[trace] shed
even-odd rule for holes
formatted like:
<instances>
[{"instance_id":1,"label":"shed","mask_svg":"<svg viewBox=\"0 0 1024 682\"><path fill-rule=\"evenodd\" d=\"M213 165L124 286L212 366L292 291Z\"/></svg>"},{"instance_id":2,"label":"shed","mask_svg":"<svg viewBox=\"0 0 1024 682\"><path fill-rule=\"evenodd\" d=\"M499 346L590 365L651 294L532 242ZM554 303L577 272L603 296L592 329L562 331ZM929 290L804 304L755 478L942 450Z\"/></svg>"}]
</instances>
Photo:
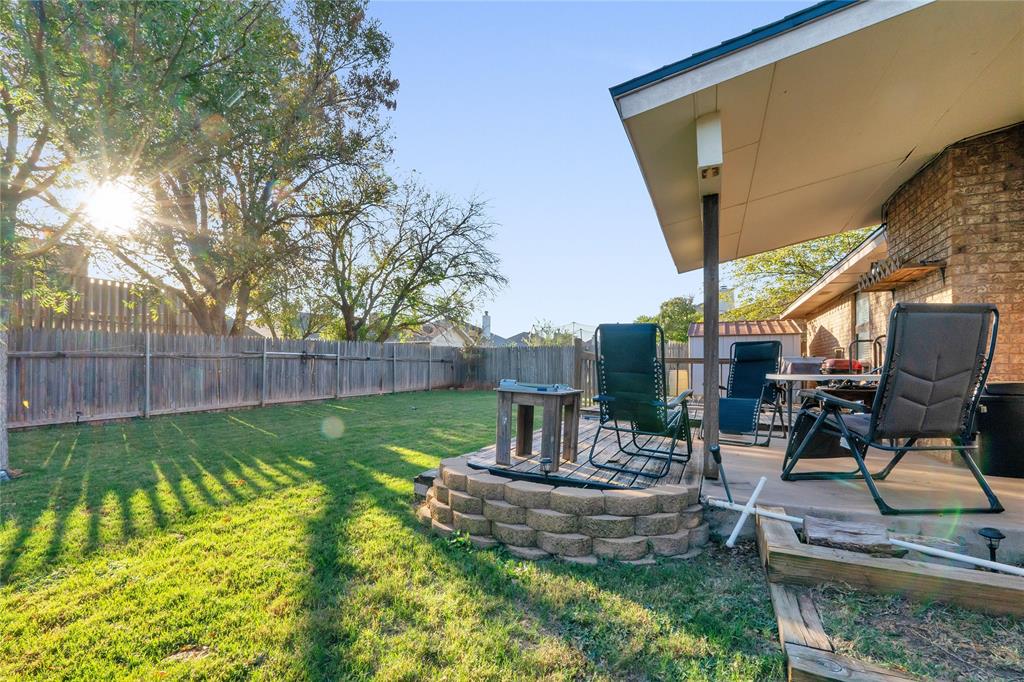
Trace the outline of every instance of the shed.
<instances>
[{"instance_id":1,"label":"shed","mask_svg":"<svg viewBox=\"0 0 1024 682\"><path fill-rule=\"evenodd\" d=\"M782 353L784 357L799 357L801 353L803 334L803 327L796 320L758 320L754 321L732 321L719 323L719 357L723 359L729 358L732 344L738 341L753 341L776 340L782 342ZM690 323L688 334L688 346L689 358L704 358L704 323ZM692 366L691 386L698 396L703 390L704 367L698 363ZM724 385L728 375L728 367L723 364L719 384Z\"/></svg>"}]
</instances>

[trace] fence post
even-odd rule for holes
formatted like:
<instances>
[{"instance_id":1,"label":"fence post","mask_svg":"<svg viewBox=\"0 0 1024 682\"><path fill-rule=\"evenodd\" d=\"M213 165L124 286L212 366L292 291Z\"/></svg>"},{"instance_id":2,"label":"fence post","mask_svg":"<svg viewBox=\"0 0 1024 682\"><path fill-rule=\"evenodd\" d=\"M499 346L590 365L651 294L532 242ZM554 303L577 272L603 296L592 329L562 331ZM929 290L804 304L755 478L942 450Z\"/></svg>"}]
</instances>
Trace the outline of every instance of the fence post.
<instances>
[{"instance_id":1,"label":"fence post","mask_svg":"<svg viewBox=\"0 0 1024 682\"><path fill-rule=\"evenodd\" d=\"M267 340L264 336L262 346L261 369L261 380L260 389L261 393L260 398L260 406L265 405L267 394Z\"/></svg>"},{"instance_id":2,"label":"fence post","mask_svg":"<svg viewBox=\"0 0 1024 682\"><path fill-rule=\"evenodd\" d=\"M575 337L573 343L574 358L573 377L573 388L578 389L582 389L583 344L582 339Z\"/></svg>"},{"instance_id":3,"label":"fence post","mask_svg":"<svg viewBox=\"0 0 1024 682\"><path fill-rule=\"evenodd\" d=\"M339 339L336 343L336 371L335 394L335 398L340 397L341 366L341 342Z\"/></svg>"},{"instance_id":4,"label":"fence post","mask_svg":"<svg viewBox=\"0 0 1024 682\"><path fill-rule=\"evenodd\" d=\"M397 390L397 344L392 344L392 394L396 394Z\"/></svg>"},{"instance_id":5,"label":"fence post","mask_svg":"<svg viewBox=\"0 0 1024 682\"><path fill-rule=\"evenodd\" d=\"M427 380L427 391L432 391L432 377L431 373L432 369L432 344L428 343L427 345L428 349Z\"/></svg>"},{"instance_id":6,"label":"fence post","mask_svg":"<svg viewBox=\"0 0 1024 682\"><path fill-rule=\"evenodd\" d=\"M148 329L145 334L144 378L144 392L143 417L148 418L150 414L151 400L151 336Z\"/></svg>"}]
</instances>

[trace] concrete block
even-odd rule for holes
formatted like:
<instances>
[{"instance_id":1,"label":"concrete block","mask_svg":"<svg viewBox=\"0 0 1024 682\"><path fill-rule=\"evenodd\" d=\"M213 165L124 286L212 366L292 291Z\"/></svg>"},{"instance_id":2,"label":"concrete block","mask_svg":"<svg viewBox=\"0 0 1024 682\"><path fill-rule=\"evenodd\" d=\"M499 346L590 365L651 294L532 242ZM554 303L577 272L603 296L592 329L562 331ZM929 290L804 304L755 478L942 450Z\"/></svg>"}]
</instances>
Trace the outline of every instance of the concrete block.
<instances>
[{"instance_id":1,"label":"concrete block","mask_svg":"<svg viewBox=\"0 0 1024 682\"><path fill-rule=\"evenodd\" d=\"M605 513L603 492L599 490L571 487L560 487L551 491L549 503L551 509L564 513L578 515L597 515Z\"/></svg>"},{"instance_id":2,"label":"concrete block","mask_svg":"<svg viewBox=\"0 0 1024 682\"><path fill-rule=\"evenodd\" d=\"M674 560L690 560L699 556L704 553L704 549L699 547L694 547L683 553L669 557Z\"/></svg>"},{"instance_id":3,"label":"concrete block","mask_svg":"<svg viewBox=\"0 0 1024 682\"><path fill-rule=\"evenodd\" d=\"M490 549L498 546L499 545L498 541L491 537L487 536L474 535L470 534L470 541L473 547L477 549Z\"/></svg>"},{"instance_id":4,"label":"concrete block","mask_svg":"<svg viewBox=\"0 0 1024 682\"><path fill-rule=\"evenodd\" d=\"M690 531L689 543L691 547L703 547L709 541L710 533L710 529L708 523L703 523Z\"/></svg>"},{"instance_id":5,"label":"concrete block","mask_svg":"<svg viewBox=\"0 0 1024 682\"><path fill-rule=\"evenodd\" d=\"M513 556L521 559L533 561L546 559L550 557L549 553L536 547L524 546L505 545L505 549Z\"/></svg>"},{"instance_id":6,"label":"concrete block","mask_svg":"<svg viewBox=\"0 0 1024 682\"><path fill-rule=\"evenodd\" d=\"M442 467L441 476L442 482L449 490L466 491L466 480L471 471L467 465L463 464Z\"/></svg>"},{"instance_id":7,"label":"concrete block","mask_svg":"<svg viewBox=\"0 0 1024 682\"><path fill-rule=\"evenodd\" d=\"M435 498L444 503L450 506L449 499L449 489L438 480L434 484L430 490L434 490Z\"/></svg>"},{"instance_id":8,"label":"concrete block","mask_svg":"<svg viewBox=\"0 0 1024 682\"><path fill-rule=\"evenodd\" d=\"M482 514L483 508L483 500L466 492L451 490L448 495L449 499L449 505L453 512L457 512L471 514Z\"/></svg>"},{"instance_id":9,"label":"concrete block","mask_svg":"<svg viewBox=\"0 0 1024 682\"><path fill-rule=\"evenodd\" d=\"M578 530L578 517L549 509L526 509L526 524L537 530L558 533L572 533Z\"/></svg>"},{"instance_id":10,"label":"concrete block","mask_svg":"<svg viewBox=\"0 0 1024 682\"><path fill-rule=\"evenodd\" d=\"M536 530L524 524L508 524L494 521L491 525L491 534L502 543L506 545L512 545L522 547L532 547L536 545Z\"/></svg>"},{"instance_id":11,"label":"concrete block","mask_svg":"<svg viewBox=\"0 0 1024 682\"><path fill-rule=\"evenodd\" d=\"M648 538L650 549L656 556L671 556L680 555L686 552L689 547L689 530L684 529L670 534L652 536Z\"/></svg>"},{"instance_id":12,"label":"concrete block","mask_svg":"<svg viewBox=\"0 0 1024 682\"><path fill-rule=\"evenodd\" d=\"M665 535L673 533L678 529L679 519L679 514L671 512L662 512L653 514L635 517L635 534L640 535L650 536L659 535Z\"/></svg>"},{"instance_id":13,"label":"concrete block","mask_svg":"<svg viewBox=\"0 0 1024 682\"><path fill-rule=\"evenodd\" d=\"M432 522L432 533L441 537L447 538L453 535L455 531L451 525L440 522L435 519Z\"/></svg>"},{"instance_id":14,"label":"concrete block","mask_svg":"<svg viewBox=\"0 0 1024 682\"><path fill-rule=\"evenodd\" d=\"M428 503L432 519L441 523L448 524L452 524L452 511L449 506L435 499Z\"/></svg>"},{"instance_id":15,"label":"concrete block","mask_svg":"<svg viewBox=\"0 0 1024 682\"><path fill-rule=\"evenodd\" d=\"M591 537L577 533L567 533L537 532L537 545L542 549L552 554L571 557L589 555L592 549Z\"/></svg>"},{"instance_id":16,"label":"concrete block","mask_svg":"<svg viewBox=\"0 0 1024 682\"><path fill-rule=\"evenodd\" d=\"M579 531L592 537L615 538L620 538L632 535L634 531L634 517L605 514L591 516L582 516L579 520Z\"/></svg>"},{"instance_id":17,"label":"concrete block","mask_svg":"<svg viewBox=\"0 0 1024 682\"><path fill-rule=\"evenodd\" d=\"M529 508L547 508L549 504L549 499L553 486L525 481L513 481L505 484L504 500L514 505Z\"/></svg>"},{"instance_id":18,"label":"concrete block","mask_svg":"<svg viewBox=\"0 0 1024 682\"><path fill-rule=\"evenodd\" d=\"M492 521L510 524L526 524L526 509L522 507L511 504L505 501L495 500L483 500L483 515Z\"/></svg>"},{"instance_id":19,"label":"concrete block","mask_svg":"<svg viewBox=\"0 0 1024 682\"><path fill-rule=\"evenodd\" d=\"M453 511L453 521L452 525L456 530L468 533L472 535L478 535L485 536L491 534L491 522L482 515L461 513Z\"/></svg>"},{"instance_id":20,"label":"concrete block","mask_svg":"<svg viewBox=\"0 0 1024 682\"><path fill-rule=\"evenodd\" d=\"M680 527L691 529L700 525L703 521L704 510L702 505L697 504L687 507L684 511L680 513Z\"/></svg>"},{"instance_id":21,"label":"concrete block","mask_svg":"<svg viewBox=\"0 0 1024 682\"><path fill-rule=\"evenodd\" d=\"M430 528L432 520L431 512L429 506L425 503L416 508L416 515L417 521L422 525Z\"/></svg>"},{"instance_id":22,"label":"concrete block","mask_svg":"<svg viewBox=\"0 0 1024 682\"><path fill-rule=\"evenodd\" d=\"M604 493L606 513L623 516L652 514L658 511L658 498L653 494L644 490L606 490Z\"/></svg>"},{"instance_id":23,"label":"concrete block","mask_svg":"<svg viewBox=\"0 0 1024 682\"><path fill-rule=\"evenodd\" d=\"M470 474L467 478L466 487L466 492L476 497L484 499L499 500L503 499L505 486L509 482L507 478L499 477L488 473L478 472Z\"/></svg>"},{"instance_id":24,"label":"concrete block","mask_svg":"<svg viewBox=\"0 0 1024 682\"><path fill-rule=\"evenodd\" d=\"M597 557L608 559L631 560L639 559L648 553L648 538L640 536L629 536L621 538L593 538L593 552Z\"/></svg>"},{"instance_id":25,"label":"concrete block","mask_svg":"<svg viewBox=\"0 0 1024 682\"><path fill-rule=\"evenodd\" d=\"M686 486L679 484L656 486L646 490L655 495L658 500L658 511L663 512L682 512L689 504L689 490Z\"/></svg>"}]
</instances>

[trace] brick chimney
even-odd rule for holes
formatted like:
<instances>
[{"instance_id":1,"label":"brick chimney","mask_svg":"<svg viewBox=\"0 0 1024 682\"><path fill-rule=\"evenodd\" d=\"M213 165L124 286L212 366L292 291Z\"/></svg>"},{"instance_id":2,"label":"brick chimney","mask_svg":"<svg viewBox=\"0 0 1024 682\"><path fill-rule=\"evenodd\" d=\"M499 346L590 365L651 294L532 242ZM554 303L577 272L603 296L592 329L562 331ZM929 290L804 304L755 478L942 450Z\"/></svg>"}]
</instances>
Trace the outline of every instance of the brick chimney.
<instances>
[{"instance_id":1,"label":"brick chimney","mask_svg":"<svg viewBox=\"0 0 1024 682\"><path fill-rule=\"evenodd\" d=\"M482 339L488 343L491 339L491 318L489 314L489 311L485 311L483 315L482 322Z\"/></svg>"}]
</instances>

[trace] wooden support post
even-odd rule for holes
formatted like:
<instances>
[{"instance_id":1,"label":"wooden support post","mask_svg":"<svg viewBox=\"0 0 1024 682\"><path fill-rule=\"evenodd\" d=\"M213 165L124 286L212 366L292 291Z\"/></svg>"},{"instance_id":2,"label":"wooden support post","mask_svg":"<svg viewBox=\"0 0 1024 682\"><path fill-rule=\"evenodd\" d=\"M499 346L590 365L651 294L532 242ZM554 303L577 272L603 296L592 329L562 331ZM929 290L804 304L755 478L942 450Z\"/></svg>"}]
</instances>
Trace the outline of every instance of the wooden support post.
<instances>
[{"instance_id":1,"label":"wooden support post","mask_svg":"<svg viewBox=\"0 0 1024 682\"><path fill-rule=\"evenodd\" d=\"M427 391L432 391L432 344L428 343L427 345L428 351L427 376Z\"/></svg>"},{"instance_id":2,"label":"wooden support post","mask_svg":"<svg viewBox=\"0 0 1024 682\"><path fill-rule=\"evenodd\" d=\"M582 375L583 361L583 344L582 339L575 337L573 341L574 355L573 382L573 388L578 389L582 389L583 385Z\"/></svg>"},{"instance_id":3,"label":"wooden support post","mask_svg":"<svg viewBox=\"0 0 1024 682\"><path fill-rule=\"evenodd\" d=\"M533 451L534 405L520 404L516 407L517 413L516 455L520 457L527 458L531 456Z\"/></svg>"},{"instance_id":4,"label":"wooden support post","mask_svg":"<svg viewBox=\"0 0 1024 682\"><path fill-rule=\"evenodd\" d=\"M719 194L710 194L702 197L704 299L704 389L703 426L705 451L704 462L704 476L714 479L718 479L718 464L708 453L719 448L719 381L720 375L719 356Z\"/></svg>"},{"instance_id":5,"label":"wooden support post","mask_svg":"<svg viewBox=\"0 0 1024 682\"><path fill-rule=\"evenodd\" d=\"M340 340L336 342L336 360L335 375L336 373L335 382L335 398L340 397L341 369L341 342Z\"/></svg>"},{"instance_id":6,"label":"wooden support post","mask_svg":"<svg viewBox=\"0 0 1024 682\"><path fill-rule=\"evenodd\" d=\"M392 344L392 394L397 393L397 344Z\"/></svg>"},{"instance_id":7,"label":"wooden support post","mask_svg":"<svg viewBox=\"0 0 1024 682\"><path fill-rule=\"evenodd\" d=\"M495 462L499 465L511 465L510 449L511 442L511 426L512 392L498 391L498 406L496 436L496 451Z\"/></svg>"},{"instance_id":8,"label":"wooden support post","mask_svg":"<svg viewBox=\"0 0 1024 682\"><path fill-rule=\"evenodd\" d=\"M152 358L151 349L151 333L146 330L145 337L144 374L144 388L143 411L143 417L147 419L150 415L151 401L151 362Z\"/></svg>"},{"instance_id":9,"label":"wooden support post","mask_svg":"<svg viewBox=\"0 0 1024 682\"><path fill-rule=\"evenodd\" d=\"M262 345L261 370L260 397L260 406L265 405L268 393L267 388L267 339L264 337Z\"/></svg>"}]
</instances>

